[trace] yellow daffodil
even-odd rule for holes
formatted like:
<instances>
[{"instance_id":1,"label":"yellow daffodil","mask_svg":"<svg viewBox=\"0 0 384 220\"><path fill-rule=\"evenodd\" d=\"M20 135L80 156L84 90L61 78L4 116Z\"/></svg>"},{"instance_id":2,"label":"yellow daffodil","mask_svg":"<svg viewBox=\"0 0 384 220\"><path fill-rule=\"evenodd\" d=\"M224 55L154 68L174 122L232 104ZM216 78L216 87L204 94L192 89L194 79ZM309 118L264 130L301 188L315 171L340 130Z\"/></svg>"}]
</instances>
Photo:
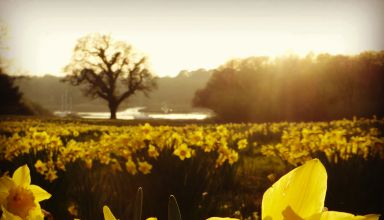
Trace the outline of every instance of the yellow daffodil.
<instances>
[{"instance_id":1,"label":"yellow daffodil","mask_svg":"<svg viewBox=\"0 0 384 220\"><path fill-rule=\"evenodd\" d=\"M192 154L191 155L191 150L192 149L188 148L187 144L183 143L174 150L173 154L179 157L181 159L179 160L184 160L186 158L190 158Z\"/></svg>"},{"instance_id":2,"label":"yellow daffodil","mask_svg":"<svg viewBox=\"0 0 384 220\"><path fill-rule=\"evenodd\" d=\"M248 143L247 139L243 139L239 141L238 141L237 145L239 150L243 149L247 147Z\"/></svg>"},{"instance_id":3,"label":"yellow daffodil","mask_svg":"<svg viewBox=\"0 0 384 220\"><path fill-rule=\"evenodd\" d=\"M327 186L327 173L323 165L318 159L314 159L307 162L303 165L294 169L282 177L267 190L263 195L262 208L262 220L378 220L379 216L377 215L356 216L346 213L331 211L324 211L324 204Z\"/></svg>"},{"instance_id":4,"label":"yellow daffodil","mask_svg":"<svg viewBox=\"0 0 384 220\"><path fill-rule=\"evenodd\" d=\"M127 172L133 175L137 174L137 171L136 164L130 159L125 163Z\"/></svg>"},{"instance_id":5,"label":"yellow daffodil","mask_svg":"<svg viewBox=\"0 0 384 220\"><path fill-rule=\"evenodd\" d=\"M14 173L12 177L4 176L0 178L0 204L3 212L2 219L25 220L33 219L36 220L40 219L43 220L44 216L39 204L40 201L48 199L52 196L43 189L36 185L31 185L30 171L27 165L25 165L18 168Z\"/></svg>"},{"instance_id":6,"label":"yellow daffodil","mask_svg":"<svg viewBox=\"0 0 384 220\"><path fill-rule=\"evenodd\" d=\"M152 165L145 161L144 162L138 161L138 169L141 173L145 174L149 174L151 172L152 166Z\"/></svg>"},{"instance_id":7,"label":"yellow daffodil","mask_svg":"<svg viewBox=\"0 0 384 220\"><path fill-rule=\"evenodd\" d=\"M231 165L237 161L238 161L239 157L238 152L237 152L233 150L231 150L229 155L227 156L228 158L229 165L230 163Z\"/></svg>"},{"instance_id":8,"label":"yellow daffodil","mask_svg":"<svg viewBox=\"0 0 384 220\"><path fill-rule=\"evenodd\" d=\"M77 206L73 203L72 203L68 206L67 210L71 215L72 216L78 216L78 210Z\"/></svg>"},{"instance_id":9,"label":"yellow daffodil","mask_svg":"<svg viewBox=\"0 0 384 220\"><path fill-rule=\"evenodd\" d=\"M156 148L156 147L151 144L150 146L149 144L148 152L148 156L156 159L159 155L159 153Z\"/></svg>"},{"instance_id":10,"label":"yellow daffodil","mask_svg":"<svg viewBox=\"0 0 384 220\"><path fill-rule=\"evenodd\" d=\"M37 172L43 175L45 174L45 171L46 173L48 169L46 164L41 161L42 160L37 160L34 166Z\"/></svg>"}]
</instances>

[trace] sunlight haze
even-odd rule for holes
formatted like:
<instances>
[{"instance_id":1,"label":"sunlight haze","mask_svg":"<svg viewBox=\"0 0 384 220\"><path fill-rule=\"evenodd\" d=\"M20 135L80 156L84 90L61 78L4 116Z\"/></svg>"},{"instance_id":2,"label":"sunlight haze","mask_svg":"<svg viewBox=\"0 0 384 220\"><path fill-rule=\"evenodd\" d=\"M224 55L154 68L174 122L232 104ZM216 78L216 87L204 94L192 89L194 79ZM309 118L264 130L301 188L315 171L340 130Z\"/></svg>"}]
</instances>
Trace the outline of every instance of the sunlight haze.
<instances>
[{"instance_id":1,"label":"sunlight haze","mask_svg":"<svg viewBox=\"0 0 384 220\"><path fill-rule=\"evenodd\" d=\"M261 55L276 56L288 53L303 55L309 52L339 54L354 54L369 50L383 50L384 17L381 12L384 7L383 1L375 0L360 1L356 0L291 0L221 1L174 1L170 0L154 1L91 1L83 0L79 1L29 0L0 0L0 19L8 27L8 38L6 43L9 49L3 54L12 60L12 68L24 71L32 75L42 75L46 74L63 75L62 68L69 63L76 40L87 34L96 32L110 34L113 39L129 42L134 48L148 56L151 70L158 76L175 76L182 70L192 70L200 68L215 68L230 59Z\"/></svg>"}]
</instances>

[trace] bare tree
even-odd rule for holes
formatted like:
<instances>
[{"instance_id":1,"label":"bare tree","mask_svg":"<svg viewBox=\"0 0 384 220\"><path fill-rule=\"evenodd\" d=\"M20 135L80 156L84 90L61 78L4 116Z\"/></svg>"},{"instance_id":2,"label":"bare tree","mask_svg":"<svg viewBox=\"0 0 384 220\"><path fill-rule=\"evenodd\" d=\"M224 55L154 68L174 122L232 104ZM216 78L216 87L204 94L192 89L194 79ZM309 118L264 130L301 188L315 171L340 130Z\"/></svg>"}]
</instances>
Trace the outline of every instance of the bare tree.
<instances>
[{"instance_id":1,"label":"bare tree","mask_svg":"<svg viewBox=\"0 0 384 220\"><path fill-rule=\"evenodd\" d=\"M147 95L152 89L156 88L156 83L155 78L152 73L148 70L145 57L133 51L131 45L121 41L113 41L109 35L91 34L79 39L76 45L71 62L64 68L67 75L64 80L76 86L81 86L85 95L94 98L101 98L107 101L110 112L110 119L116 119L116 113L120 104L136 92L140 91Z\"/></svg>"}]
</instances>

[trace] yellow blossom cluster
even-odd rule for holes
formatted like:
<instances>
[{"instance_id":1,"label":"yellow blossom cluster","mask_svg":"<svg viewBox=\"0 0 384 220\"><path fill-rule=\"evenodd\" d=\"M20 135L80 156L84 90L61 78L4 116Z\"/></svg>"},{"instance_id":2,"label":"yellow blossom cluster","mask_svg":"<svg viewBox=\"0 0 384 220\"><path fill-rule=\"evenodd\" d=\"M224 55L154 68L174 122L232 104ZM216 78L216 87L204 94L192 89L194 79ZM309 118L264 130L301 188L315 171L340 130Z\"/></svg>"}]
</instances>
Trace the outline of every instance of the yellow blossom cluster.
<instances>
[{"instance_id":1,"label":"yellow blossom cluster","mask_svg":"<svg viewBox=\"0 0 384 220\"><path fill-rule=\"evenodd\" d=\"M373 119L347 120L342 120L327 122L288 124L281 133L281 142L266 144L261 147L261 151L264 155L271 156L277 156L294 165L302 164L303 162L315 157L320 153L324 153L330 163L337 163L341 160L348 160L355 156L367 159L370 157L379 157L384 159L384 138L378 127L384 128L384 120Z\"/></svg>"},{"instance_id":2,"label":"yellow blossom cluster","mask_svg":"<svg viewBox=\"0 0 384 220\"><path fill-rule=\"evenodd\" d=\"M183 161L200 154L211 154L218 167L226 163L233 164L239 159L238 151L246 148L248 144L246 133L237 131L245 125L214 125L200 126L196 125L174 126L153 126L147 123L143 125L131 126L97 125L92 125L84 123L70 123L33 120L13 121L0 122L0 145L3 150L0 153L0 160L12 161L23 156L31 157L35 162L34 166L37 172L43 175L48 181L56 180L58 171L66 171L66 166L77 161L82 162L86 168L91 169L95 162L109 166L115 172L125 171L133 175L150 173L153 168L151 162L158 159L165 152L169 152L175 157Z\"/></svg>"},{"instance_id":3,"label":"yellow blossom cluster","mask_svg":"<svg viewBox=\"0 0 384 220\"><path fill-rule=\"evenodd\" d=\"M226 163L233 165L243 153L252 156L259 154L269 156L276 156L296 166L311 158L316 157L320 152L324 153L330 162L336 163L341 160L347 160L355 156L366 158L374 156L384 158L384 139L381 131L384 126L384 119L373 118L369 119L340 120L325 122L291 123L287 122L273 123L249 123L207 124L203 125L189 124L181 126L154 126L147 123L142 125L104 125L88 123L84 121L58 120L41 120L35 119L21 120L6 120L0 121L0 160L12 161L24 156L30 157L34 164L35 169L48 180L52 181L59 177L57 171L65 171L68 164L80 161L86 167L90 169L97 163L109 166L115 172L127 172L133 175L150 173L153 168L153 163L164 155L168 153L182 161L205 154L210 156L218 168Z\"/></svg>"}]
</instances>

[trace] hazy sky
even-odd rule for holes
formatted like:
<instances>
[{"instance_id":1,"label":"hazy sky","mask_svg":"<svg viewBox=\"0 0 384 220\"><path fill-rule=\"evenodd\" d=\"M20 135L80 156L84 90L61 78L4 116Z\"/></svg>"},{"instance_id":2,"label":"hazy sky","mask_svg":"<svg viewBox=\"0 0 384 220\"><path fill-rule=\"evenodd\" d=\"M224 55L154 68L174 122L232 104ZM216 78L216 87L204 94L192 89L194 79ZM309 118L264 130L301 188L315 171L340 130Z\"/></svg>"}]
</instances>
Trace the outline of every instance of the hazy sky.
<instances>
[{"instance_id":1,"label":"hazy sky","mask_svg":"<svg viewBox=\"0 0 384 220\"><path fill-rule=\"evenodd\" d=\"M213 0L156 0L150 1L134 0L62 0L0 0L0 18L8 27L8 51L5 55L12 58L13 66L36 75L51 74L62 75L62 68L69 62L77 39L87 34L96 32L111 34L112 38L129 42L138 50L148 55L153 73L161 76L168 75L175 76L181 69L191 70L199 68L214 68L232 58L240 58L249 56L268 55L277 56L291 51L302 55L310 51L349 54L354 54L367 50L384 50L384 4L384 0Z\"/></svg>"}]
</instances>

